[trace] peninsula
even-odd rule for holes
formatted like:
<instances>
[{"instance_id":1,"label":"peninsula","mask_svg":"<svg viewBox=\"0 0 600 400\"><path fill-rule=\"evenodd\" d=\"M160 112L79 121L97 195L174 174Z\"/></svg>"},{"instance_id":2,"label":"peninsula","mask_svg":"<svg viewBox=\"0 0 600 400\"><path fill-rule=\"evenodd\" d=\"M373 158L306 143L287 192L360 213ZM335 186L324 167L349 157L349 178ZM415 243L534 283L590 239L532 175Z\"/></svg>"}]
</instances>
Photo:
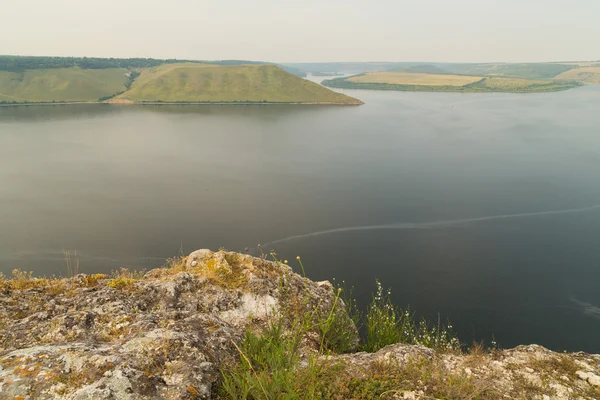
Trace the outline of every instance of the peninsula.
<instances>
[{"instance_id":1,"label":"peninsula","mask_svg":"<svg viewBox=\"0 0 600 400\"><path fill-rule=\"evenodd\" d=\"M393 65L393 69L382 70L387 64L375 66L365 65L365 72L323 81L323 85L333 88L410 91L443 92L499 92L522 93L561 91L589 84L600 84L600 62L574 62L572 63L546 63L512 64L505 63L489 64L454 64L444 63L416 64L410 63ZM373 67L380 70L373 71Z\"/></svg>"},{"instance_id":2,"label":"peninsula","mask_svg":"<svg viewBox=\"0 0 600 400\"><path fill-rule=\"evenodd\" d=\"M249 103L253 104L276 103L357 105L362 101L333 91L288 72L278 65L245 61L225 61L207 62L143 59L110 59L0 56L0 104L61 103L116 103L120 104L143 103Z\"/></svg>"}]
</instances>

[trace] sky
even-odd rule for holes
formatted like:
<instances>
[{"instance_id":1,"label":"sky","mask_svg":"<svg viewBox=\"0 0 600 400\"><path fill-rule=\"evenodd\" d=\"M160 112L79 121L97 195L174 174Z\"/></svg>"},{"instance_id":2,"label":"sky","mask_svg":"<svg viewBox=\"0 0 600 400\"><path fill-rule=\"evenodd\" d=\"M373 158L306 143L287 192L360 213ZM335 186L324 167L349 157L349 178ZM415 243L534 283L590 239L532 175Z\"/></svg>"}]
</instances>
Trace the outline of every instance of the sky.
<instances>
[{"instance_id":1,"label":"sky","mask_svg":"<svg viewBox=\"0 0 600 400\"><path fill-rule=\"evenodd\" d=\"M511 62L574 61L600 59L600 0L169 0L0 0L0 54L105 57L143 57L209 60L236 59L282 62L368 61Z\"/></svg>"}]
</instances>

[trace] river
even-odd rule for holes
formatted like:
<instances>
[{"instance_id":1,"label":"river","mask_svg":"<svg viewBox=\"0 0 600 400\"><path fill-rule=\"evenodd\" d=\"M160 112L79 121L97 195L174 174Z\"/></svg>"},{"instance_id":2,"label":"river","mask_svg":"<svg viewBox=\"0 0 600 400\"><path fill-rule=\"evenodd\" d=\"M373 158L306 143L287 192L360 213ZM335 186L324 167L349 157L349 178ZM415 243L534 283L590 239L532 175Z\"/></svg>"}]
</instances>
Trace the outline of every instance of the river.
<instances>
[{"instance_id":1,"label":"river","mask_svg":"<svg viewBox=\"0 0 600 400\"><path fill-rule=\"evenodd\" d=\"M0 107L0 270L7 276L15 267L43 275L66 274L63 250L77 251L80 272L109 272L124 266L149 269L163 264L167 257L201 248L244 250L273 249L292 264L301 255L309 278L345 280L364 306L369 300L377 279L392 290L393 300L433 320L449 318L463 340L495 340L504 347L535 342L556 350L600 351L600 88L592 86L563 92L534 94L477 94L344 91L366 102L358 107L301 105L155 106L71 105L17 107Z\"/></svg>"}]
</instances>

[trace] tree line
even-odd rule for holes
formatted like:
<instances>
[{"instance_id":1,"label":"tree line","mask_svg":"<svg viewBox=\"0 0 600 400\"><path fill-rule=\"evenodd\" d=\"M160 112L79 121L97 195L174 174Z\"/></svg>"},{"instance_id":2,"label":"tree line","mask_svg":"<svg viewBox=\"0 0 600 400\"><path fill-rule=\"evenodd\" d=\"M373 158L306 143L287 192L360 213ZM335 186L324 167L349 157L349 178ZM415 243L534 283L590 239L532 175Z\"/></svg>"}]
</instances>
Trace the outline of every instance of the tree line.
<instances>
[{"instance_id":1,"label":"tree line","mask_svg":"<svg viewBox=\"0 0 600 400\"><path fill-rule=\"evenodd\" d=\"M50 69L78 67L84 69L126 68L128 69L153 67L164 64L187 62L193 62L223 65L261 64L261 62L254 62L241 60L199 61L171 59L164 60L148 58L99 58L77 57L55 57L33 56L0 56L0 70L15 72L20 72L25 70L40 69Z\"/></svg>"}]
</instances>

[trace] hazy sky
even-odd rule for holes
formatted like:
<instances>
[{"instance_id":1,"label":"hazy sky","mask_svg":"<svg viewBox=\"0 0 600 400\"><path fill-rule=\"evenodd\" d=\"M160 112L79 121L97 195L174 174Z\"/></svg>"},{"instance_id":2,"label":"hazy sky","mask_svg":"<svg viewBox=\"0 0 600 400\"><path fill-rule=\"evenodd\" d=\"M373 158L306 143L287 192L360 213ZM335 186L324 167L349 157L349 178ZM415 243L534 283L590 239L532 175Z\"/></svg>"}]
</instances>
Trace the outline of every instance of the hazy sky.
<instances>
[{"instance_id":1,"label":"hazy sky","mask_svg":"<svg viewBox=\"0 0 600 400\"><path fill-rule=\"evenodd\" d=\"M242 59L281 62L326 61L519 61L600 60L600 0L169 0L0 0L0 54L209 59Z\"/></svg>"}]
</instances>

